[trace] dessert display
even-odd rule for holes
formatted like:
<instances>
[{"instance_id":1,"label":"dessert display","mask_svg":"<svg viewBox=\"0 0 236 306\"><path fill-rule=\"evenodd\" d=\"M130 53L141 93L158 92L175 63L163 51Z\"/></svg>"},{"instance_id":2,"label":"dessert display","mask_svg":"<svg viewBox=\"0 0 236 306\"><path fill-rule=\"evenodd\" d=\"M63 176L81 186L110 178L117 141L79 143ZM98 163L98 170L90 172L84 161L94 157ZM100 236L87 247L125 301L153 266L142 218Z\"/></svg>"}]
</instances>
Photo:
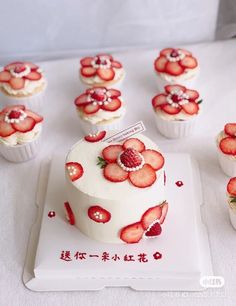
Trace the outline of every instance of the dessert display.
<instances>
[{"instance_id":1,"label":"dessert display","mask_svg":"<svg viewBox=\"0 0 236 306\"><path fill-rule=\"evenodd\" d=\"M236 123L228 123L224 126L224 130L219 133L217 137L216 142L218 150L217 149L219 163L224 173L229 176L232 177L236 176Z\"/></svg>"},{"instance_id":2,"label":"dessert display","mask_svg":"<svg viewBox=\"0 0 236 306\"><path fill-rule=\"evenodd\" d=\"M161 134L168 138L179 138L189 136L193 133L195 128L196 122L199 116L202 101L199 96L199 93L195 90L189 89L181 85L167 85L164 89L165 91L160 94L156 95L152 100L152 104L155 115L155 120L157 127Z\"/></svg>"},{"instance_id":3,"label":"dessert display","mask_svg":"<svg viewBox=\"0 0 236 306\"><path fill-rule=\"evenodd\" d=\"M4 97L5 104L14 104L18 103L33 108L38 107L42 99L42 94L46 87L46 81L41 69L36 65L32 63L28 62L15 62L9 64L4 67L3 71L0 72L0 89Z\"/></svg>"},{"instance_id":4,"label":"dessert display","mask_svg":"<svg viewBox=\"0 0 236 306\"><path fill-rule=\"evenodd\" d=\"M227 192L229 212L230 218L232 225L236 231L236 177L234 177L230 179L227 185Z\"/></svg>"},{"instance_id":5,"label":"dessert display","mask_svg":"<svg viewBox=\"0 0 236 306\"><path fill-rule=\"evenodd\" d=\"M85 134L96 133L103 130L120 130L122 123L126 110L119 90L103 87L95 87L93 88L87 89L84 93L77 97L74 102L75 104L78 116L79 116L80 124Z\"/></svg>"},{"instance_id":6,"label":"dessert display","mask_svg":"<svg viewBox=\"0 0 236 306\"><path fill-rule=\"evenodd\" d=\"M155 60L154 64L154 68L157 76L157 83L159 90L163 90L163 87L169 84L178 84L186 86L191 88L193 86L197 76L199 72L199 65L197 60L192 54L192 53L184 49L176 48L166 48L161 51L159 57Z\"/></svg>"},{"instance_id":7,"label":"dessert display","mask_svg":"<svg viewBox=\"0 0 236 306\"><path fill-rule=\"evenodd\" d=\"M40 138L42 127L43 117L34 112L30 110L26 109L24 105L12 105L4 108L0 113L0 154L6 159L13 162L23 162L31 159L35 157L39 150L40 146Z\"/></svg>"},{"instance_id":8,"label":"dessert display","mask_svg":"<svg viewBox=\"0 0 236 306\"><path fill-rule=\"evenodd\" d=\"M100 54L93 57L88 57L82 58L80 62L81 64L80 72L79 74L81 82L88 87L101 86L109 87L119 83L119 85L124 78L125 74L124 69L121 63L113 58L110 54Z\"/></svg>"},{"instance_id":9,"label":"dessert display","mask_svg":"<svg viewBox=\"0 0 236 306\"><path fill-rule=\"evenodd\" d=\"M71 224L73 224L84 234L90 238L96 240L109 243L138 243L141 239L154 238L161 234L163 223L167 214L168 206L166 201L165 186L165 175L164 166L165 160L155 143L148 138L140 134L134 138L129 138L121 142L115 143L110 143L106 142L106 132L102 131L94 135L88 135L74 145L67 155L65 166L66 186L68 202L65 203L68 218Z\"/></svg>"}]
</instances>

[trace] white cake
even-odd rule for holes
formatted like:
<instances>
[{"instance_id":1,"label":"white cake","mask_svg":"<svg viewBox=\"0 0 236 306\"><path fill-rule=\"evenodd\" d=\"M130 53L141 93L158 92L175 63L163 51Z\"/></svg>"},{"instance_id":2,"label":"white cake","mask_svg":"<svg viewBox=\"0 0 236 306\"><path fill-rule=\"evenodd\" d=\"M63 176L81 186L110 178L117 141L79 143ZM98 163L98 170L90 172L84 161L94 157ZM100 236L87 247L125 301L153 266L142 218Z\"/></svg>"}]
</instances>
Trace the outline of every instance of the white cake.
<instances>
[{"instance_id":1,"label":"white cake","mask_svg":"<svg viewBox=\"0 0 236 306\"><path fill-rule=\"evenodd\" d=\"M159 235L163 231L161 227L166 215L168 208L165 192L165 182L164 159L155 143L143 135L139 135L119 143L109 143L104 140L105 132L101 132L93 137L89 136L79 141L72 147L67 156L65 169L66 177L66 186L68 202L66 208L70 222L76 226L82 233L91 238L100 241L110 243L137 243L143 238L153 238Z\"/></svg>"}]
</instances>

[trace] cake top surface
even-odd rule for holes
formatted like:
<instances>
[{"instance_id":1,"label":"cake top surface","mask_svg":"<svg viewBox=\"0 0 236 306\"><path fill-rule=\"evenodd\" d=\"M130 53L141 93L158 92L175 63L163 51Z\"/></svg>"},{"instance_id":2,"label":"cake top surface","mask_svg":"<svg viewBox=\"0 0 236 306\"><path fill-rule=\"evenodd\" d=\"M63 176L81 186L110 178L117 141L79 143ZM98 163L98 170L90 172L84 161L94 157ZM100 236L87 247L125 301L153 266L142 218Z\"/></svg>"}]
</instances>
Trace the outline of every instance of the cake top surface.
<instances>
[{"instance_id":1,"label":"cake top surface","mask_svg":"<svg viewBox=\"0 0 236 306\"><path fill-rule=\"evenodd\" d=\"M92 196L107 199L122 199L125 195L138 197L156 189L160 186L164 186L164 180L159 178L163 174L164 158L155 143L145 136L139 134L133 138L129 138L119 143L109 143L105 141L91 142L86 140L86 137L75 144L69 152L66 158L66 176L76 188L85 193ZM93 136L87 136L89 140L93 140ZM105 135L100 136L102 132L97 136L101 138Z\"/></svg>"}]
</instances>

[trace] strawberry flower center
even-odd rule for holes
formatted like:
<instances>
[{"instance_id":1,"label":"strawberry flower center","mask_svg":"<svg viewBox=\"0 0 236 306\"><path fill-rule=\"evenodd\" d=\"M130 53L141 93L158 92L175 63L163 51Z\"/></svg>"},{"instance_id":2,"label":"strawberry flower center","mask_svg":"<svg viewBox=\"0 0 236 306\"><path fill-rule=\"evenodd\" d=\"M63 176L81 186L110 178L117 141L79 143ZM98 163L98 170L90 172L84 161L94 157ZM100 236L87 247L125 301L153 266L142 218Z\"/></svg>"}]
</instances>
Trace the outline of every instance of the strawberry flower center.
<instances>
[{"instance_id":1,"label":"strawberry flower center","mask_svg":"<svg viewBox=\"0 0 236 306\"><path fill-rule=\"evenodd\" d=\"M91 63L92 67L97 69L98 68L107 69L111 67L111 62L108 57L104 56L96 56Z\"/></svg>"},{"instance_id":2,"label":"strawberry flower center","mask_svg":"<svg viewBox=\"0 0 236 306\"><path fill-rule=\"evenodd\" d=\"M104 88L96 88L98 89L93 89L89 91L88 98L87 98L89 102L90 102L94 105L106 105L112 102L111 96L108 90Z\"/></svg>"},{"instance_id":3,"label":"strawberry flower center","mask_svg":"<svg viewBox=\"0 0 236 306\"><path fill-rule=\"evenodd\" d=\"M5 122L10 123L19 123L19 122L24 120L27 116L27 115L23 110L19 109L14 109L10 111L11 112L6 113L5 118L4 117Z\"/></svg>"},{"instance_id":4,"label":"strawberry flower center","mask_svg":"<svg viewBox=\"0 0 236 306\"><path fill-rule=\"evenodd\" d=\"M168 96L166 98L167 102L173 107L179 108L180 107L185 104L189 103L189 96L182 91L183 90L174 89L176 90L172 90Z\"/></svg>"},{"instance_id":5,"label":"strawberry flower center","mask_svg":"<svg viewBox=\"0 0 236 306\"><path fill-rule=\"evenodd\" d=\"M166 55L167 60L170 62L176 62L182 60L185 56L185 55L182 51L177 49L173 49L171 52Z\"/></svg>"},{"instance_id":6,"label":"strawberry flower center","mask_svg":"<svg viewBox=\"0 0 236 306\"><path fill-rule=\"evenodd\" d=\"M140 170L143 166L145 163L143 156L136 150L132 148L129 148L124 151L120 153L117 159L117 162L120 167L124 170L129 172L134 171Z\"/></svg>"},{"instance_id":7,"label":"strawberry flower center","mask_svg":"<svg viewBox=\"0 0 236 306\"><path fill-rule=\"evenodd\" d=\"M17 65L11 69L10 68L10 72L12 76L17 78L21 78L28 75L31 71L31 68L29 66L22 63Z\"/></svg>"}]
</instances>

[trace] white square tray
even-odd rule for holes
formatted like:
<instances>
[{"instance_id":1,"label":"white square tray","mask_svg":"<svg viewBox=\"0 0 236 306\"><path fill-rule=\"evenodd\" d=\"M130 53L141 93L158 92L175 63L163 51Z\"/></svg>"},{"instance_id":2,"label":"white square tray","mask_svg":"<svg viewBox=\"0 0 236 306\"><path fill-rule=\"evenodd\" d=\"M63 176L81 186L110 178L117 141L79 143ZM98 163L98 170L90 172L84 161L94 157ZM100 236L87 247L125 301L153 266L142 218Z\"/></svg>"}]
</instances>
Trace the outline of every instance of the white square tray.
<instances>
[{"instance_id":1,"label":"white square tray","mask_svg":"<svg viewBox=\"0 0 236 306\"><path fill-rule=\"evenodd\" d=\"M23 277L26 288L37 291L97 290L111 286L127 286L137 290L175 291L174 290L194 291L205 290L200 284L200 277L213 275L207 232L201 218L200 208L202 204L201 182L197 163L187 154L166 154L167 191L169 206L169 211L163 227L163 232L158 238L146 240L138 244L129 245L125 244L107 244L90 240L67 222L64 214L63 203L67 200L64 185L64 155L55 155L51 161L42 165L36 201L39 210L37 220L32 229ZM70 261L61 260L62 251L70 251ZM153 256L154 252L159 252L163 255L161 259L155 260ZM139 262L141 253L146 253L147 262ZM85 259L79 259L75 256L77 252L85 253ZM103 252L109 253L109 259L105 261L101 260ZM133 255L134 261L124 261L125 255ZM48 211L55 211L56 216L52 218L48 217ZM176 186L176 181L183 181L184 185L180 187ZM114 260L117 255L120 259Z\"/></svg>"}]
</instances>

